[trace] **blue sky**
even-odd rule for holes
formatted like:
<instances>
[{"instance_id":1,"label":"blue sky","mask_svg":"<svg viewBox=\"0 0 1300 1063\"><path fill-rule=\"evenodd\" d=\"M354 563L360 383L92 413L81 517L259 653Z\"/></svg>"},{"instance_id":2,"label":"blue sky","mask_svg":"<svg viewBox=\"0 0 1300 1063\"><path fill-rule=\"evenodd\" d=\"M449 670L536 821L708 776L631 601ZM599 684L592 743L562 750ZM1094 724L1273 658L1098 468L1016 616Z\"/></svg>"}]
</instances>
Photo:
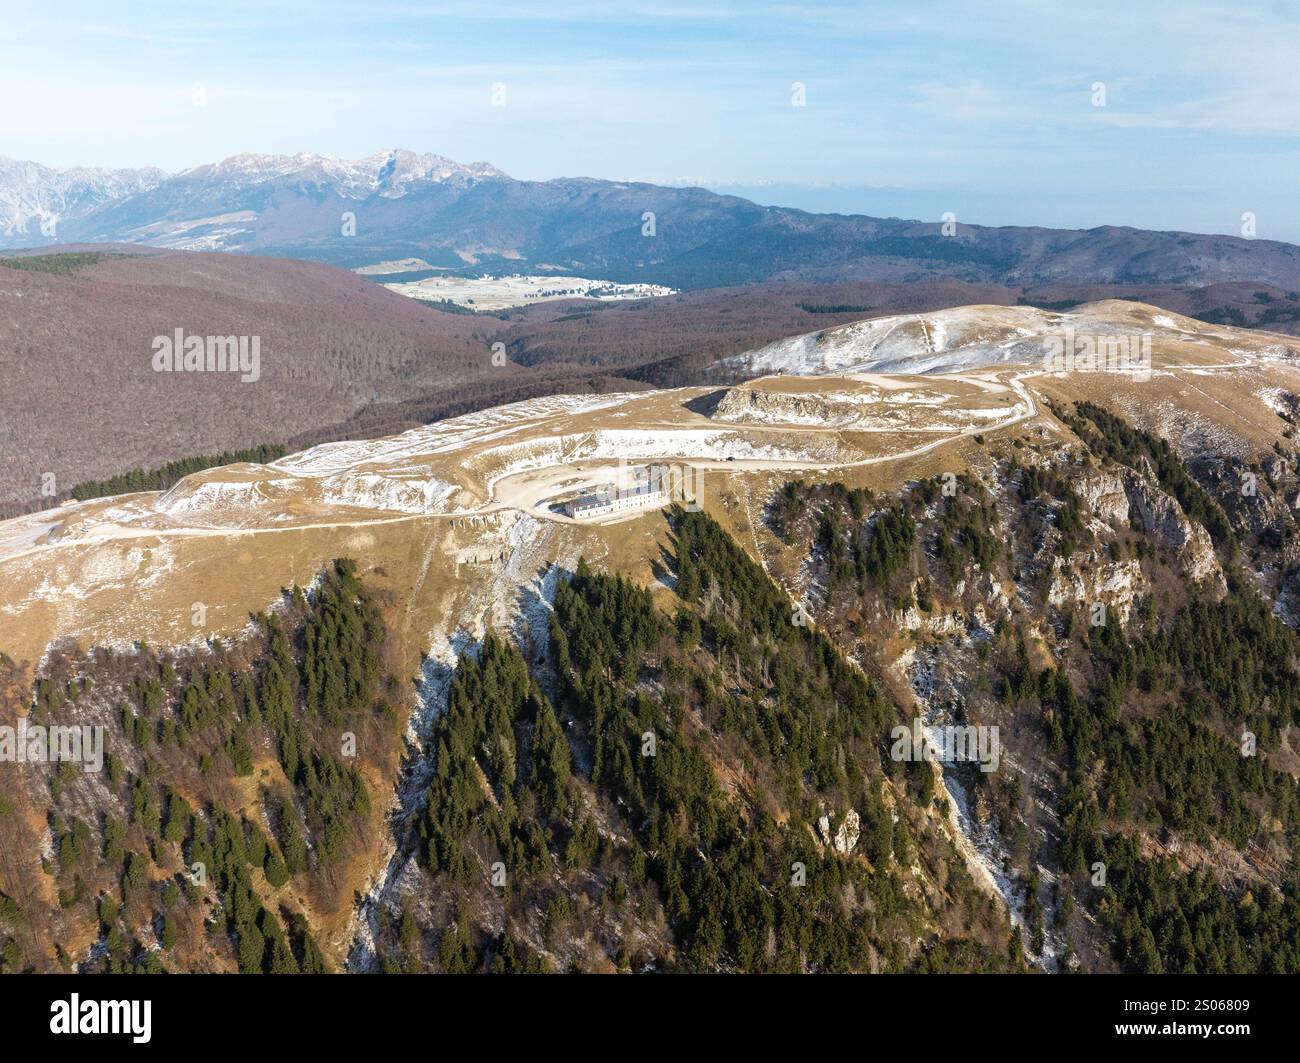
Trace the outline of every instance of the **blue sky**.
<instances>
[{"instance_id":1,"label":"blue sky","mask_svg":"<svg viewBox=\"0 0 1300 1063\"><path fill-rule=\"evenodd\" d=\"M244 151L287 153L308 150L353 157L396 146L493 163L516 177L586 176L696 184L791 206L934 219L947 210L968 222L1084 227L1104 223L1236 233L1244 211L1255 213L1259 237L1300 240L1300 3L994 2L727 3L673 2L301 3L104 3L17 4L2 0L0 154L56 165L160 166L175 170ZM791 105L795 82L805 85L806 106ZM492 85L505 85L505 106L492 106ZM1105 85L1105 106L1092 105L1097 82Z\"/></svg>"}]
</instances>

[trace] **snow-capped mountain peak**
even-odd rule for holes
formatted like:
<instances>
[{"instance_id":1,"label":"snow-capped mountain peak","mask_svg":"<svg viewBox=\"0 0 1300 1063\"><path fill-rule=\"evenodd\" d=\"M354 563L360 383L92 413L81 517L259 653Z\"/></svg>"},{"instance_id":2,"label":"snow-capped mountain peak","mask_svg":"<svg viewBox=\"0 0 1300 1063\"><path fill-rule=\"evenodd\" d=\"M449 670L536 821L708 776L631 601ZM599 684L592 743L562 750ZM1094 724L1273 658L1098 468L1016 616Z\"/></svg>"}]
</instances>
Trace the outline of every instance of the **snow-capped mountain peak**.
<instances>
[{"instance_id":1,"label":"snow-capped mountain peak","mask_svg":"<svg viewBox=\"0 0 1300 1063\"><path fill-rule=\"evenodd\" d=\"M0 238L10 245L27 241L35 243L48 242L57 238L59 225L65 220L79 218L102 205L158 186L168 175L158 168L122 169L79 167L60 169L0 156Z\"/></svg>"},{"instance_id":2,"label":"snow-capped mountain peak","mask_svg":"<svg viewBox=\"0 0 1300 1063\"><path fill-rule=\"evenodd\" d=\"M178 175L181 179L207 181L228 181L246 185L292 178L328 186L338 193L355 199L377 194L396 199L417 186L457 180L470 181L506 175L486 163L463 165L443 156L400 149L390 149L355 160L345 160L332 155L304 152L289 155L237 154L219 162L192 168Z\"/></svg>"},{"instance_id":3,"label":"snow-capped mountain peak","mask_svg":"<svg viewBox=\"0 0 1300 1063\"><path fill-rule=\"evenodd\" d=\"M504 173L481 161L467 166L440 155L393 148L355 160L303 151L295 154L239 153L215 163L195 166L173 175L156 168L126 170L84 168L58 169L0 157L0 247L38 246L68 239L127 239L190 247L167 236L165 218L184 220L188 240L193 218L226 214L242 208L238 206L243 195L264 185L322 193L357 201L375 196L392 200L431 186L448 184L463 188L483 179L506 178ZM156 217L147 217L147 204L128 203L133 196L158 189L159 203L166 204ZM231 233L214 242L206 238L193 246L216 248L230 245ZM219 205L225 201L238 205L228 210ZM97 221L106 212L111 219L107 224Z\"/></svg>"}]
</instances>

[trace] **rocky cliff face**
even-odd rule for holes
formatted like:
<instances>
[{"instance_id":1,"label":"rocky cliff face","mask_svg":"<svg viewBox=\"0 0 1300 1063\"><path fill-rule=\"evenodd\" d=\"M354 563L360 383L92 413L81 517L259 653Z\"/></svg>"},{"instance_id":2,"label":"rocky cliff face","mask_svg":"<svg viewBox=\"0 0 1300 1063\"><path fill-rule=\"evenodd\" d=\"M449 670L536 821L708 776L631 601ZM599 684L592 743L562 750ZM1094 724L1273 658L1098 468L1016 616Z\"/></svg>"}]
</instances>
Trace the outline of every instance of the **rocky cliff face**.
<instances>
[{"instance_id":1,"label":"rocky cliff face","mask_svg":"<svg viewBox=\"0 0 1300 1063\"><path fill-rule=\"evenodd\" d=\"M1129 524L1130 504L1126 479L1119 471L1111 469L1092 469L1074 481L1074 489L1084 504L1086 510L1094 519L1113 525L1121 526Z\"/></svg>"},{"instance_id":2,"label":"rocky cliff face","mask_svg":"<svg viewBox=\"0 0 1300 1063\"><path fill-rule=\"evenodd\" d=\"M718 420L744 422L764 422L779 421L811 424L828 423L841 412L822 399L812 396L805 397L771 392L747 386L730 388L717 406L714 416Z\"/></svg>"},{"instance_id":3,"label":"rocky cliff face","mask_svg":"<svg viewBox=\"0 0 1300 1063\"><path fill-rule=\"evenodd\" d=\"M1176 551L1183 573L1193 581L1208 579L1222 590L1223 574L1210 537L1204 526L1192 522L1181 510L1176 500L1152 485L1148 478L1131 471L1125 477L1125 490L1133 517L1144 533Z\"/></svg>"},{"instance_id":4,"label":"rocky cliff face","mask_svg":"<svg viewBox=\"0 0 1300 1063\"><path fill-rule=\"evenodd\" d=\"M1137 594L1147 589L1148 585L1139 562L1131 559L1119 562L1102 562L1095 550L1084 559L1068 559L1057 557L1054 561L1046 601L1058 609L1081 607L1090 611L1099 605L1115 609L1121 624L1127 623Z\"/></svg>"},{"instance_id":5,"label":"rocky cliff face","mask_svg":"<svg viewBox=\"0 0 1300 1063\"><path fill-rule=\"evenodd\" d=\"M817 820L817 832L823 844L832 848L839 854L847 856L853 852L860 838L860 816L854 809L848 809L841 818L828 813L823 815Z\"/></svg>"}]
</instances>

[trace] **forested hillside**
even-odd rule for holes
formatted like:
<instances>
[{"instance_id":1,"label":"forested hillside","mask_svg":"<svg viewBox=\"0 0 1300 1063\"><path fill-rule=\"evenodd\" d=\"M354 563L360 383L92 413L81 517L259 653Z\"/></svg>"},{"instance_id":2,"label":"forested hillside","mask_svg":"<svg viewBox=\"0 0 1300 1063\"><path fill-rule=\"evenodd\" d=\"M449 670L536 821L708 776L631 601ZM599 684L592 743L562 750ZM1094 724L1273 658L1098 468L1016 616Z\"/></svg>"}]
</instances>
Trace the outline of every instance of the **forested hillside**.
<instances>
[{"instance_id":1,"label":"forested hillside","mask_svg":"<svg viewBox=\"0 0 1300 1063\"><path fill-rule=\"evenodd\" d=\"M401 728L395 682L387 673L386 632L378 604L358 581L353 563L340 560L308 596L296 587L280 607L259 617L246 639L197 651L77 652L56 655L39 679L28 725L105 725L103 771L89 772L65 760L56 771L28 773L26 790L6 789L0 819L6 888L0 920L0 942L5 970L318 972L332 966L319 941L350 917L349 867L380 839L387 786L396 770Z\"/></svg>"},{"instance_id":2,"label":"forested hillside","mask_svg":"<svg viewBox=\"0 0 1300 1063\"><path fill-rule=\"evenodd\" d=\"M889 761L886 735L901 717L879 688L850 665L822 635L792 622L791 604L719 526L701 513L677 512L673 519L678 605L672 616L658 611L646 590L582 563L556 593L549 662L533 673L516 648L489 635L477 657L462 657L436 735L435 774L420 827L423 884L381 927L381 955L390 970L654 970L821 971L1003 969L1021 963L1018 947L1009 953L1005 925L917 795L927 793L929 766ZM815 825L825 815L834 834L849 821L851 844L828 844Z\"/></svg>"},{"instance_id":3,"label":"forested hillside","mask_svg":"<svg viewBox=\"0 0 1300 1063\"><path fill-rule=\"evenodd\" d=\"M945 775L972 804L972 830L1012 884L1010 898L1025 920L1029 956L1052 969L1219 972L1300 971L1300 799L1290 735L1300 719L1297 685L1300 642L1242 570L1243 555L1283 587L1291 577L1281 549L1293 530L1274 502L1292 490L1292 472L1262 479L1251 502L1270 518L1242 508L1241 466L1197 479L1170 446L1093 403L1057 410L1083 445L1067 454L1021 442L994 448L981 474L923 480L888 498L836 485L787 484L767 510L770 527L797 550L809 543L800 576L815 587L812 611L867 668L888 669L902 638L911 645L900 658L928 721L998 727L1004 752L1002 769L988 775L967 764L945 765Z\"/></svg>"}]
</instances>

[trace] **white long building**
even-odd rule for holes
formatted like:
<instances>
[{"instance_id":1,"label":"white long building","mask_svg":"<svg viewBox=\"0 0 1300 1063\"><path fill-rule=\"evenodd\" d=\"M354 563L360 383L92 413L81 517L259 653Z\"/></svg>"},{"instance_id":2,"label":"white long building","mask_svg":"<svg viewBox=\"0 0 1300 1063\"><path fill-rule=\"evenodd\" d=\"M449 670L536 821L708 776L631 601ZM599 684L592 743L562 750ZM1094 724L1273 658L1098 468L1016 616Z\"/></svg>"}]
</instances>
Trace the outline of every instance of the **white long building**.
<instances>
[{"instance_id":1,"label":"white long building","mask_svg":"<svg viewBox=\"0 0 1300 1063\"><path fill-rule=\"evenodd\" d=\"M661 506L669 501L668 494L659 478L655 477L637 483L633 488L618 488L612 484L602 485L592 492L577 497L565 503L564 508L567 515L576 519L595 517L617 512Z\"/></svg>"}]
</instances>

